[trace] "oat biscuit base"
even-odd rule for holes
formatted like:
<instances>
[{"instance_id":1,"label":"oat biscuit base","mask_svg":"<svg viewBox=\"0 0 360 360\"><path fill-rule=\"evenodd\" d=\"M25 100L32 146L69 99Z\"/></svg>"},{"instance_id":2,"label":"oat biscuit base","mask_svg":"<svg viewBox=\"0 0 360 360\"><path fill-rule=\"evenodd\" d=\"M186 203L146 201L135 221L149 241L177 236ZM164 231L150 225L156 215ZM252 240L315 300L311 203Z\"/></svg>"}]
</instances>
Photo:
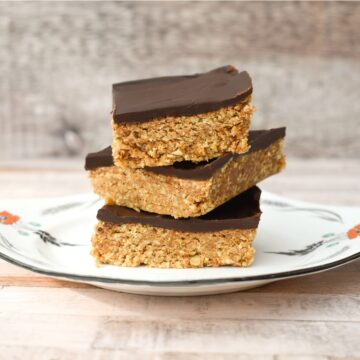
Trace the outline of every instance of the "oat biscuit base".
<instances>
[{"instance_id":1,"label":"oat biscuit base","mask_svg":"<svg viewBox=\"0 0 360 360\"><path fill-rule=\"evenodd\" d=\"M245 153L248 149L247 138L251 119L254 109L251 103L251 96L240 103L222 108L215 111L189 116L170 116L154 119L148 122L130 123L120 123L112 122L113 141L112 145L113 157L115 165L125 168L137 168L172 165L176 162L186 161L199 162L217 157L227 152L236 153Z\"/></svg>"},{"instance_id":2,"label":"oat biscuit base","mask_svg":"<svg viewBox=\"0 0 360 360\"><path fill-rule=\"evenodd\" d=\"M266 178L281 171L285 166L285 157L283 151L283 139L279 139L267 148L245 154L229 161L208 179L204 180L185 179L172 176L167 176L140 169L124 169L115 166L101 167L89 171L89 178L95 193L104 199L106 203L124 206L134 209L172 216L176 218L193 217L203 215Z\"/></svg>"},{"instance_id":3,"label":"oat biscuit base","mask_svg":"<svg viewBox=\"0 0 360 360\"><path fill-rule=\"evenodd\" d=\"M108 264L133 267L143 265L161 268L198 268L203 267L232 266L247 267L253 262L255 251L251 244L256 234L256 229L230 229L214 232L201 233L183 232L140 224L126 224L118 225L100 221L97 225L92 240L92 255L98 264Z\"/></svg>"}]
</instances>

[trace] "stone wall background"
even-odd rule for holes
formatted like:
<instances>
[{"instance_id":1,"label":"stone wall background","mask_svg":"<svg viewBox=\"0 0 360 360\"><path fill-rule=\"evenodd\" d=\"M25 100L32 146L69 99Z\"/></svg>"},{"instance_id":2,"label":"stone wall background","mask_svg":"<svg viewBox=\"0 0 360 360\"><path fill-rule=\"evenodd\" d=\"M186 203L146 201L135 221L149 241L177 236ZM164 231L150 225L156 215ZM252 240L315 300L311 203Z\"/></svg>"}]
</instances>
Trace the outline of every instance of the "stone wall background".
<instances>
[{"instance_id":1,"label":"stone wall background","mask_svg":"<svg viewBox=\"0 0 360 360\"><path fill-rule=\"evenodd\" d=\"M0 2L0 159L60 156L80 156L89 151L95 151L110 143L111 83L143 77L204 71L228 63L249 71L254 81L254 102L257 108L252 128L272 127L285 124L288 128L287 150L289 154L302 157L360 157L360 4L355 2L265 2L194 2Z\"/></svg>"}]
</instances>

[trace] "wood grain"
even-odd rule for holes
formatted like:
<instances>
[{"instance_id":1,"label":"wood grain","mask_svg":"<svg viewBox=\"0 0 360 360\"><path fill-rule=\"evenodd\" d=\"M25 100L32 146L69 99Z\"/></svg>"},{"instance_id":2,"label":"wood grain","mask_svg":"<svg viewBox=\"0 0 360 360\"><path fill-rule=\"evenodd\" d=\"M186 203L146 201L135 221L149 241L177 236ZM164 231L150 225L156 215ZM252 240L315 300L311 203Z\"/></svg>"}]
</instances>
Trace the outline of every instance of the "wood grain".
<instances>
[{"instance_id":1,"label":"wood grain","mask_svg":"<svg viewBox=\"0 0 360 360\"><path fill-rule=\"evenodd\" d=\"M310 157L332 157L357 159L360 152L360 135L358 90L360 86L360 43L358 39L358 25L360 21L360 3L354 2L192 2L66 2L0 2L0 128L1 158L9 159L54 156L74 156L97 150L110 144L111 83L144 77L205 71L220 65L231 63L250 72L254 83L254 100L257 110L253 122L253 128L273 127L279 125L288 125L288 153L295 156Z\"/></svg>"},{"instance_id":2,"label":"wood grain","mask_svg":"<svg viewBox=\"0 0 360 360\"><path fill-rule=\"evenodd\" d=\"M0 261L0 357L6 359L143 359L222 359L323 360L356 359L360 353L358 337L360 326L360 284L357 280L360 272L360 260L332 270L310 276L281 281L244 292L223 295L188 298L173 297L167 298L116 293L81 284L57 280L42 276ZM329 159L303 160L289 157L287 170L278 176L263 182L261 188L304 200L331 202L335 204L360 205L360 165L357 160L339 160ZM88 180L79 160L51 160L0 162L0 198L11 197L59 196L89 191Z\"/></svg>"},{"instance_id":3,"label":"wood grain","mask_svg":"<svg viewBox=\"0 0 360 360\"><path fill-rule=\"evenodd\" d=\"M328 322L360 322L360 311L353 311L360 307L360 294L349 297L345 294L302 294L298 292L267 291L245 291L239 297L239 293L222 295L187 298L176 297L168 298L122 294L94 288L85 289L65 288L60 289L56 288L47 289L41 288L15 287L4 287L1 291L2 302L1 307L3 312L9 314L13 313L27 315L53 315L56 308L56 314L60 316L91 316L95 318L110 317L123 317L141 321L148 318L165 322L177 318L199 321L216 320L250 320ZM17 299L21 299L23 305L20 309L17 303ZM335 272L334 279L342 279ZM282 288L286 288L286 285L282 284ZM321 276L316 279L321 281ZM269 291L272 285L268 285ZM97 311L93 311L98 307Z\"/></svg>"},{"instance_id":4,"label":"wood grain","mask_svg":"<svg viewBox=\"0 0 360 360\"><path fill-rule=\"evenodd\" d=\"M359 353L358 330L358 323L354 322L330 321L241 320L194 319L190 320L177 317L175 312L171 319L153 319L146 317L139 319L132 317L102 317L71 315L41 314L28 315L20 314L1 315L0 330L7 335L0 338L0 346L14 346L20 343L24 346L29 347L61 348L65 343L67 349L88 350L91 345L91 349L115 350L131 350L139 353L144 351L153 352L191 352L205 355L215 353L230 354L245 353L249 355L265 355L275 352L279 355L331 355L339 357L351 356Z\"/></svg>"},{"instance_id":5,"label":"wood grain","mask_svg":"<svg viewBox=\"0 0 360 360\"><path fill-rule=\"evenodd\" d=\"M62 348L26 347L5 346L0 346L0 350L5 359L16 359L23 360L24 358L28 360L40 360L59 359L59 354L61 354L61 360L77 360L81 359L94 360L134 360L139 358L149 360L199 360L204 359L204 354L188 352L176 352L138 351L134 349L128 350L110 350L106 349L78 350L74 349L70 350L66 350ZM206 353L206 359L213 360L274 360L274 357L270 355L262 355L258 356L243 354L221 354L217 353L213 354ZM310 357L308 358L299 358L299 360L327 360L326 357ZM281 360L288 360L288 357L282 357ZM291 357L292 360L298 360L292 357Z\"/></svg>"},{"instance_id":6,"label":"wood grain","mask_svg":"<svg viewBox=\"0 0 360 360\"><path fill-rule=\"evenodd\" d=\"M0 261L0 286L14 286L37 287L44 287L48 288L52 287L59 288L90 288L90 285L83 284L75 282L64 281L55 279L38 274L34 273L3 261Z\"/></svg>"}]
</instances>

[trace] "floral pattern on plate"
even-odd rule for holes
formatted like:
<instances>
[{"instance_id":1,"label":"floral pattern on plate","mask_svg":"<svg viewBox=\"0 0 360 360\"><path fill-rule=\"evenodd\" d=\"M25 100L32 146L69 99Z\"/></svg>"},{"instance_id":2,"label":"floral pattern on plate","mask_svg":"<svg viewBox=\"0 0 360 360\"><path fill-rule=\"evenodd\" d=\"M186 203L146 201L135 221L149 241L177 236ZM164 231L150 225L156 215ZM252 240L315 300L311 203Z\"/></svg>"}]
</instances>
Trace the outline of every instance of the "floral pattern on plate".
<instances>
[{"instance_id":1,"label":"floral pattern on plate","mask_svg":"<svg viewBox=\"0 0 360 360\"><path fill-rule=\"evenodd\" d=\"M217 293L241 290L265 284L277 280L324 271L343 264L360 257L360 208L319 205L289 199L263 191L261 202L262 216L254 246L257 251L254 264L247 268L224 267L197 269L153 269L144 267L132 268L121 268L108 265L97 267L90 255L90 240L96 220L96 213L102 202L93 194L87 194L55 199L18 199L3 201L0 206L0 257L8 261L36 272L59 278L88 283L114 290L145 294L172 295L195 295Z\"/></svg>"}]
</instances>

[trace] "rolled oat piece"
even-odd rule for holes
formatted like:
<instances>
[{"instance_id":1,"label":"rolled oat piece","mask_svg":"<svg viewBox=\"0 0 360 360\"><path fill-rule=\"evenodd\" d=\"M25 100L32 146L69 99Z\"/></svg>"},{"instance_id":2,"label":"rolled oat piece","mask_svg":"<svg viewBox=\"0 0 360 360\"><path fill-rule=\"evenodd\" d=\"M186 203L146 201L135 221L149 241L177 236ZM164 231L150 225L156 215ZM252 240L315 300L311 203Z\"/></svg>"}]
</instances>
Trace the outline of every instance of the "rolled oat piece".
<instances>
[{"instance_id":1,"label":"rolled oat piece","mask_svg":"<svg viewBox=\"0 0 360 360\"><path fill-rule=\"evenodd\" d=\"M98 211L97 217L99 221L92 239L92 254L98 264L108 264L133 267L143 265L162 268L189 268L210 267L226 265L243 267L248 266L253 262L255 250L252 246L260 218L261 212L259 207L260 189L253 187L207 214L198 218L180 219L173 219L172 217L145 212L137 212L131 209L114 205L106 205Z\"/></svg>"},{"instance_id":2,"label":"rolled oat piece","mask_svg":"<svg viewBox=\"0 0 360 360\"><path fill-rule=\"evenodd\" d=\"M211 161L196 164L189 162L182 162L164 167L148 167L141 169L122 168L113 165L113 160L110 147L96 153L90 153L86 158L85 167L89 174L89 178L95 193L104 199L106 203L129 207L133 209L168 215L178 218L195 217L205 214L242 192L248 189L264 179L281 171L285 165L285 156L283 152L283 145L285 134L285 128L277 128L268 130L250 131L249 136L250 150L244 154L227 154Z\"/></svg>"},{"instance_id":3,"label":"rolled oat piece","mask_svg":"<svg viewBox=\"0 0 360 360\"><path fill-rule=\"evenodd\" d=\"M250 121L254 109L251 103L252 82L248 72L240 72L232 66L225 66L209 72L187 76L178 76L164 77L113 84L113 117L112 121L113 139L112 148L115 165L125 168L142 168L146 166L164 166L183 161L199 162L218 157L226 152L237 153L245 153L248 149L247 138Z\"/></svg>"}]
</instances>

